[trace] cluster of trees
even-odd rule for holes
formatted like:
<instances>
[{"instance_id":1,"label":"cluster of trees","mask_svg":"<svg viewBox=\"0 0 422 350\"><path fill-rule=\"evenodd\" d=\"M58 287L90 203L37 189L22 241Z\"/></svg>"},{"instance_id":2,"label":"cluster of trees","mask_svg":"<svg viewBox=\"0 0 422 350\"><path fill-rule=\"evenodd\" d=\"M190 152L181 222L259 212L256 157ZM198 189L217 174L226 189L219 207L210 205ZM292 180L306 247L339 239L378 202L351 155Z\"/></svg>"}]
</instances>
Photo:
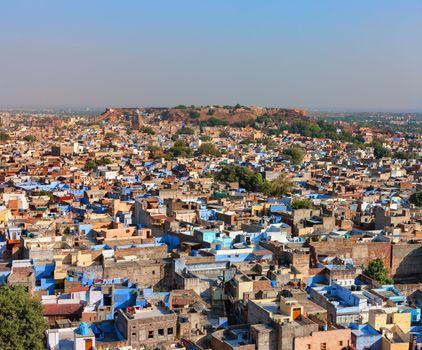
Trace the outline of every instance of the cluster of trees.
<instances>
[{"instance_id":1,"label":"cluster of trees","mask_svg":"<svg viewBox=\"0 0 422 350\"><path fill-rule=\"evenodd\" d=\"M200 113L196 111L190 111L189 113L189 117L192 119L198 119L200 117Z\"/></svg>"},{"instance_id":2,"label":"cluster of trees","mask_svg":"<svg viewBox=\"0 0 422 350\"><path fill-rule=\"evenodd\" d=\"M304 198L298 198L296 197L292 199L291 206L294 209L310 209L314 208L312 200Z\"/></svg>"},{"instance_id":3,"label":"cluster of trees","mask_svg":"<svg viewBox=\"0 0 422 350\"><path fill-rule=\"evenodd\" d=\"M38 196L47 196L51 199L53 196L52 192L45 190L40 190L38 194Z\"/></svg>"},{"instance_id":4,"label":"cluster of trees","mask_svg":"<svg viewBox=\"0 0 422 350\"><path fill-rule=\"evenodd\" d=\"M24 287L17 286L0 285L0 348L6 350L24 350L28 349L35 350L40 350L44 349L44 333L47 328L47 324L43 317L41 303L30 297Z\"/></svg>"},{"instance_id":5,"label":"cluster of trees","mask_svg":"<svg viewBox=\"0 0 422 350\"><path fill-rule=\"evenodd\" d=\"M204 142L208 142L211 141L211 137L207 135L201 135L200 138L200 140Z\"/></svg>"},{"instance_id":6,"label":"cluster of trees","mask_svg":"<svg viewBox=\"0 0 422 350\"><path fill-rule=\"evenodd\" d=\"M220 153L216 146L212 143L203 143L198 149L198 153L202 155L205 155L217 157L220 156Z\"/></svg>"},{"instance_id":7,"label":"cluster of trees","mask_svg":"<svg viewBox=\"0 0 422 350\"><path fill-rule=\"evenodd\" d=\"M117 137L117 133L113 132L107 132L105 135L105 139L108 140L112 140L116 138Z\"/></svg>"},{"instance_id":8,"label":"cluster of trees","mask_svg":"<svg viewBox=\"0 0 422 350\"><path fill-rule=\"evenodd\" d=\"M217 126L227 126L229 123L225 120L220 119L215 117L211 117L206 120L199 123L202 126L212 126L210 127Z\"/></svg>"},{"instance_id":9,"label":"cluster of trees","mask_svg":"<svg viewBox=\"0 0 422 350\"><path fill-rule=\"evenodd\" d=\"M174 144L173 147L171 147L166 155L166 159L167 158L179 157L188 158L192 157L192 150L185 142L181 140L177 140Z\"/></svg>"},{"instance_id":10,"label":"cluster of trees","mask_svg":"<svg viewBox=\"0 0 422 350\"><path fill-rule=\"evenodd\" d=\"M318 122L306 121L300 121L293 123L289 126L284 126L281 128L287 129L290 133L294 133L299 134L306 137L321 138L327 138L333 140L346 142L350 142L358 144L364 144L364 139L360 136L354 136L350 133L343 130L339 130L334 124L319 120Z\"/></svg>"},{"instance_id":11,"label":"cluster of trees","mask_svg":"<svg viewBox=\"0 0 422 350\"><path fill-rule=\"evenodd\" d=\"M155 133L153 129L151 127L143 126L140 130L142 133L150 135L154 135Z\"/></svg>"},{"instance_id":12,"label":"cluster of trees","mask_svg":"<svg viewBox=\"0 0 422 350\"><path fill-rule=\"evenodd\" d=\"M256 140L257 145L258 144L265 145L268 150L273 149L277 147L277 143L274 139L267 137L259 139Z\"/></svg>"},{"instance_id":13,"label":"cluster of trees","mask_svg":"<svg viewBox=\"0 0 422 350\"><path fill-rule=\"evenodd\" d=\"M422 192L416 192L412 194L409 199L410 203L411 203L418 207L422 207Z\"/></svg>"},{"instance_id":14,"label":"cluster of trees","mask_svg":"<svg viewBox=\"0 0 422 350\"><path fill-rule=\"evenodd\" d=\"M151 157L154 159L159 158L164 156L164 153L162 148L156 145L151 145L147 147L147 152L148 150L151 154Z\"/></svg>"},{"instance_id":15,"label":"cluster of trees","mask_svg":"<svg viewBox=\"0 0 422 350\"><path fill-rule=\"evenodd\" d=\"M283 155L284 159L288 160L293 164L298 165L302 163L304 158L304 152L300 147L296 146L291 146L293 147L288 148L283 151Z\"/></svg>"},{"instance_id":16,"label":"cluster of trees","mask_svg":"<svg viewBox=\"0 0 422 350\"><path fill-rule=\"evenodd\" d=\"M176 131L176 135L193 135L194 133L194 129L185 126L181 128Z\"/></svg>"},{"instance_id":17,"label":"cluster of trees","mask_svg":"<svg viewBox=\"0 0 422 350\"><path fill-rule=\"evenodd\" d=\"M394 154L394 158L399 159L405 159L403 160L410 159L417 159L418 157L419 156L415 153L410 151L399 151Z\"/></svg>"},{"instance_id":18,"label":"cluster of trees","mask_svg":"<svg viewBox=\"0 0 422 350\"><path fill-rule=\"evenodd\" d=\"M255 121L252 119L247 119L249 120L244 120L232 123L232 127L238 128L251 127L256 127Z\"/></svg>"},{"instance_id":19,"label":"cluster of trees","mask_svg":"<svg viewBox=\"0 0 422 350\"><path fill-rule=\"evenodd\" d=\"M379 159L381 158L390 157L392 156L391 151L383 146L383 141L380 139L375 139L371 144L374 150L374 154L375 158Z\"/></svg>"},{"instance_id":20,"label":"cluster of trees","mask_svg":"<svg viewBox=\"0 0 422 350\"><path fill-rule=\"evenodd\" d=\"M33 135L27 135L23 137L23 140L27 142L34 142L36 139L37 138Z\"/></svg>"},{"instance_id":21,"label":"cluster of trees","mask_svg":"<svg viewBox=\"0 0 422 350\"><path fill-rule=\"evenodd\" d=\"M0 141L6 141L10 139L10 137L7 133L3 132L0 132Z\"/></svg>"},{"instance_id":22,"label":"cluster of trees","mask_svg":"<svg viewBox=\"0 0 422 350\"><path fill-rule=\"evenodd\" d=\"M84 166L84 170L89 171L90 171L97 168L98 166L102 166L107 165L112 163L112 162L109 158L103 157L102 158L93 160L91 159L86 161L85 165Z\"/></svg>"},{"instance_id":23,"label":"cluster of trees","mask_svg":"<svg viewBox=\"0 0 422 350\"><path fill-rule=\"evenodd\" d=\"M294 187L291 181L282 173L278 178L272 181L264 180L261 173L251 171L251 170L245 167L236 165L229 165L222 168L220 172L216 174L215 179L222 182L238 182L240 187L245 189L250 192L261 192L268 196L281 196L291 192Z\"/></svg>"},{"instance_id":24,"label":"cluster of trees","mask_svg":"<svg viewBox=\"0 0 422 350\"><path fill-rule=\"evenodd\" d=\"M186 142L182 140L176 140L174 144L167 152L163 152L163 151L160 147L153 145L150 146L146 149L151 152L153 158L163 157L168 160L169 159L177 157L189 158L193 156L192 150ZM198 149L198 154L202 155L215 156L219 156L220 153L215 145L211 143L203 143Z\"/></svg>"}]
</instances>

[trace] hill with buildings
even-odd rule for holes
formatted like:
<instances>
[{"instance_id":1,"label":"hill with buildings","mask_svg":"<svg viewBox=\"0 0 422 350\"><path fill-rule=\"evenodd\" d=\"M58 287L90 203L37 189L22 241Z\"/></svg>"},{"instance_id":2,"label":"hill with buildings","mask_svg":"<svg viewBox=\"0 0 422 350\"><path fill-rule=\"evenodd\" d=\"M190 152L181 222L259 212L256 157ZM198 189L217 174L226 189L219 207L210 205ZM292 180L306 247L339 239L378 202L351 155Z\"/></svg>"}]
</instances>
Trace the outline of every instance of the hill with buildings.
<instances>
[{"instance_id":1,"label":"hill with buildings","mask_svg":"<svg viewBox=\"0 0 422 350\"><path fill-rule=\"evenodd\" d=\"M140 116L142 120L146 122L158 119L178 123L198 124L210 126L219 125L233 125L240 124L245 126L254 122L265 120L277 122L283 121L287 123L301 119L308 119L304 110L300 109L295 109L273 108L252 106L250 107L238 105L234 106L191 106L179 105L177 106L168 108L162 107L155 107L143 108L139 107L125 108L107 108L105 112L95 118L94 122L98 123L103 121L112 122L116 121L120 118Z\"/></svg>"}]
</instances>

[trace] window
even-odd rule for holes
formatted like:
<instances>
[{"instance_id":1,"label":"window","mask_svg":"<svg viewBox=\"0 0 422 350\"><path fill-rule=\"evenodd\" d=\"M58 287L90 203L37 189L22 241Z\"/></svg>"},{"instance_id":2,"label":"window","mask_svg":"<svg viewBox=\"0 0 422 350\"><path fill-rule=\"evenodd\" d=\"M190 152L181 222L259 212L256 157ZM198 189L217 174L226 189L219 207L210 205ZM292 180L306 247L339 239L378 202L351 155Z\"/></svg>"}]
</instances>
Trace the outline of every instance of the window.
<instances>
[{"instance_id":1,"label":"window","mask_svg":"<svg viewBox=\"0 0 422 350\"><path fill-rule=\"evenodd\" d=\"M343 346L343 341L339 341L339 346Z\"/></svg>"},{"instance_id":2,"label":"window","mask_svg":"<svg viewBox=\"0 0 422 350\"><path fill-rule=\"evenodd\" d=\"M155 270L154 271L153 269L152 274L155 275Z\"/></svg>"},{"instance_id":3,"label":"window","mask_svg":"<svg viewBox=\"0 0 422 350\"><path fill-rule=\"evenodd\" d=\"M164 329L158 329L158 336L164 336Z\"/></svg>"},{"instance_id":4,"label":"window","mask_svg":"<svg viewBox=\"0 0 422 350\"><path fill-rule=\"evenodd\" d=\"M321 343L320 348L320 350L326 350L327 349L325 341L324 343Z\"/></svg>"},{"instance_id":5,"label":"window","mask_svg":"<svg viewBox=\"0 0 422 350\"><path fill-rule=\"evenodd\" d=\"M148 338L150 339L154 338L154 331L149 331L148 334Z\"/></svg>"},{"instance_id":6,"label":"window","mask_svg":"<svg viewBox=\"0 0 422 350\"><path fill-rule=\"evenodd\" d=\"M173 328L168 328L167 333L168 335L172 335L173 333Z\"/></svg>"},{"instance_id":7,"label":"window","mask_svg":"<svg viewBox=\"0 0 422 350\"><path fill-rule=\"evenodd\" d=\"M311 344L307 344L307 348L308 350L311 349Z\"/></svg>"}]
</instances>

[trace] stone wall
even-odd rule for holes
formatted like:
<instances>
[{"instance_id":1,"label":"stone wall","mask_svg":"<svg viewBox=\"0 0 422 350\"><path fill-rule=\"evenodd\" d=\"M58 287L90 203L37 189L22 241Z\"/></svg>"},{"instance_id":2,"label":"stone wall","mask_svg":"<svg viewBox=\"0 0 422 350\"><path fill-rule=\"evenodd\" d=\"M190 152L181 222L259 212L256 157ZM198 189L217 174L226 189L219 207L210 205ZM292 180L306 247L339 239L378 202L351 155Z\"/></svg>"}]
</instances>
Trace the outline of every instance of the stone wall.
<instances>
[{"instance_id":1,"label":"stone wall","mask_svg":"<svg viewBox=\"0 0 422 350\"><path fill-rule=\"evenodd\" d=\"M419 277L422 273L422 244L406 244L396 244L392 246L392 250L391 271L392 275L396 278Z\"/></svg>"}]
</instances>

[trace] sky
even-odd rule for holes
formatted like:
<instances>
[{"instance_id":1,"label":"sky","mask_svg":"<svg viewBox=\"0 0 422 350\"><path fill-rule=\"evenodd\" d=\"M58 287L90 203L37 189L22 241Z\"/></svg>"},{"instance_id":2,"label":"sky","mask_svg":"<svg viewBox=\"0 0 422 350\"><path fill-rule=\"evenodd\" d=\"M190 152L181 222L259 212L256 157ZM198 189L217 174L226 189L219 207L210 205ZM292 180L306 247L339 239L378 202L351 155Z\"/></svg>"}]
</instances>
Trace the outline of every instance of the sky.
<instances>
[{"instance_id":1,"label":"sky","mask_svg":"<svg viewBox=\"0 0 422 350\"><path fill-rule=\"evenodd\" d=\"M422 1L416 0L161 0L66 0L0 0L0 108L19 107L57 107L154 106L236 104L328 110L422 111Z\"/></svg>"}]
</instances>

